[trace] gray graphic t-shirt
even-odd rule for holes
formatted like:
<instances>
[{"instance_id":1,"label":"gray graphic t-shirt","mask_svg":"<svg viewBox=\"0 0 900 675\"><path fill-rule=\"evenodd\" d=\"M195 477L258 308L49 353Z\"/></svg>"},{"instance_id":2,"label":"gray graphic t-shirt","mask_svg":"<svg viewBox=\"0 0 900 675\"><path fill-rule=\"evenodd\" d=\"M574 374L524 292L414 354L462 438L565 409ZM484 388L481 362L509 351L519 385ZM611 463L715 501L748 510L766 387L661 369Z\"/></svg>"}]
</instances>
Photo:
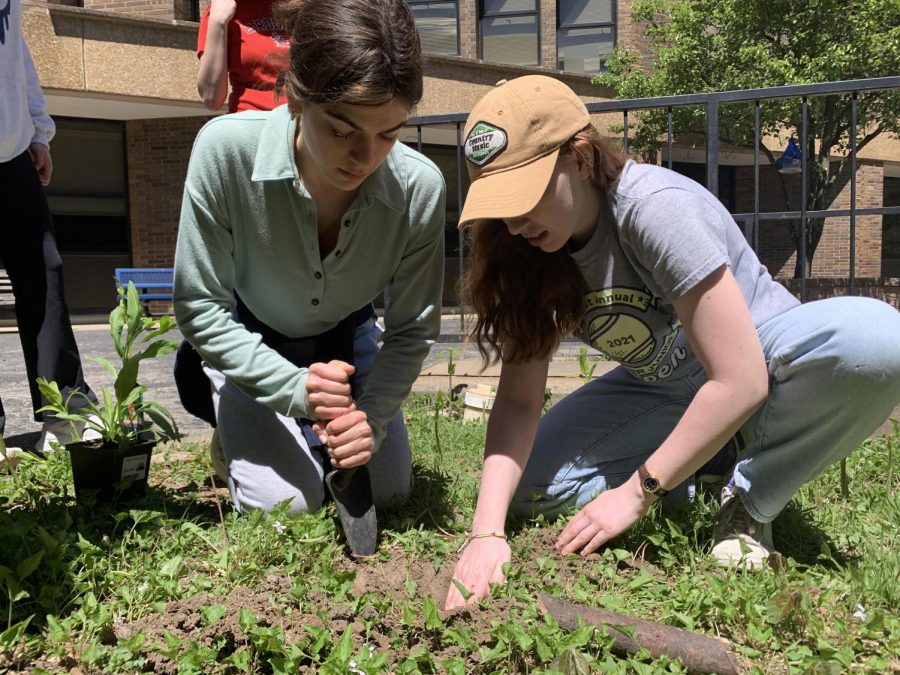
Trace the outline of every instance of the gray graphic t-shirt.
<instances>
[{"instance_id":1,"label":"gray graphic t-shirt","mask_svg":"<svg viewBox=\"0 0 900 675\"><path fill-rule=\"evenodd\" d=\"M580 250L571 254L585 281L585 317L577 337L627 368L636 378L648 382L686 375L697 368L697 361L671 304L722 265L727 264L738 282L756 326L800 303L780 284L775 282L758 259L730 214L712 194L695 182L665 168L628 161L617 184L607 194L611 213L605 213L590 241Z\"/></svg>"}]
</instances>

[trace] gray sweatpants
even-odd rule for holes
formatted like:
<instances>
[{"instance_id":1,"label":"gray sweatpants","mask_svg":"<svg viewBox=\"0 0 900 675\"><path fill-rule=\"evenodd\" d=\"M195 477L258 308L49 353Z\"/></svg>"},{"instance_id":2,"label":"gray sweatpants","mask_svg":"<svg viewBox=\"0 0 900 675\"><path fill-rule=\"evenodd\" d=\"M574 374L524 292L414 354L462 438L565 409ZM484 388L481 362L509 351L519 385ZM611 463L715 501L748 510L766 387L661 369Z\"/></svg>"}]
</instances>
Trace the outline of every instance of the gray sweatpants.
<instances>
[{"instance_id":1,"label":"gray sweatpants","mask_svg":"<svg viewBox=\"0 0 900 675\"><path fill-rule=\"evenodd\" d=\"M887 418L900 399L900 312L883 302L860 297L840 297L799 305L757 328L769 369L769 397L739 430L747 442L746 457L736 464L733 477L749 513L760 522L772 521L801 486L850 453ZM513 513L557 515L584 506L602 491L623 484L669 435L706 378L703 368L678 379L644 384L619 367L566 396L542 418L532 453L513 501ZM675 499L688 498L692 481L686 481L669 496Z\"/></svg>"},{"instance_id":2,"label":"gray sweatpants","mask_svg":"<svg viewBox=\"0 0 900 675\"><path fill-rule=\"evenodd\" d=\"M228 466L228 486L235 508L242 513L250 509L269 510L283 500L291 500L291 513L311 512L320 508L325 498L324 475L331 468L322 448L309 428L304 431L299 419L282 415L244 394L219 372L204 364L204 371L211 381L218 434ZM402 413L398 414L388 425L386 437L368 465L376 505L402 502L408 497L411 485L411 452ZM355 373L352 378L355 392L364 390L367 376L378 350L378 340L382 331L373 318L357 328L354 344Z\"/></svg>"}]
</instances>

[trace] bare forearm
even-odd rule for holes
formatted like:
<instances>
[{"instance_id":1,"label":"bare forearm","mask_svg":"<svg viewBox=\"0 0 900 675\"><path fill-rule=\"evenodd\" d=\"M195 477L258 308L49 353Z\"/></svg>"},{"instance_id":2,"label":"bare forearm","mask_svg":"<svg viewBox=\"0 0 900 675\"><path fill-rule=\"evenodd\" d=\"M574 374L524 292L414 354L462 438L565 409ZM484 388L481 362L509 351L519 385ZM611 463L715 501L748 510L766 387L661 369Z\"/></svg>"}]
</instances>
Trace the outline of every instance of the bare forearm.
<instances>
[{"instance_id":1,"label":"bare forearm","mask_svg":"<svg viewBox=\"0 0 900 675\"><path fill-rule=\"evenodd\" d=\"M494 406L488 427L485 456L481 484L472 526L472 532L503 532L509 506L531 452L539 420L539 411L530 411L498 400Z\"/></svg>"},{"instance_id":2,"label":"bare forearm","mask_svg":"<svg viewBox=\"0 0 900 675\"><path fill-rule=\"evenodd\" d=\"M679 422L669 436L646 462L649 471L660 479L663 486L670 488L681 483L713 456L734 434L765 398L765 389L760 387L731 385L715 381L709 381L700 388Z\"/></svg>"},{"instance_id":3,"label":"bare forearm","mask_svg":"<svg viewBox=\"0 0 900 675\"><path fill-rule=\"evenodd\" d=\"M197 83L198 92L206 107L212 110L220 110L226 98L228 86L227 43L227 22L216 21L210 20L207 29L206 44L200 60Z\"/></svg>"},{"instance_id":4,"label":"bare forearm","mask_svg":"<svg viewBox=\"0 0 900 675\"><path fill-rule=\"evenodd\" d=\"M673 431L646 463L648 470L656 475L664 487L669 488L679 484L699 468L720 449L768 395L768 372L763 352L749 310L730 270L723 266L674 303L692 347L709 378L698 391Z\"/></svg>"}]
</instances>

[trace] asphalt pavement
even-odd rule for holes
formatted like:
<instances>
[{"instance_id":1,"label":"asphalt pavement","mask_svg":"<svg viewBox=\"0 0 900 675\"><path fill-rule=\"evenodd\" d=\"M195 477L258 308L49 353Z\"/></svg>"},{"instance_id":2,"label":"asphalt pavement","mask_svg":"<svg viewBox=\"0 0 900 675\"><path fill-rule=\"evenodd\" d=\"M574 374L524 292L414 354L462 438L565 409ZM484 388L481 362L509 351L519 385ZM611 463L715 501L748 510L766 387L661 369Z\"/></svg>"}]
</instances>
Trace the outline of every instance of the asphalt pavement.
<instances>
[{"instance_id":1,"label":"asphalt pavement","mask_svg":"<svg viewBox=\"0 0 900 675\"><path fill-rule=\"evenodd\" d=\"M448 367L451 357L454 365L453 383L496 385L499 374L499 365L482 370L480 357L474 346L465 342L467 327L461 323L459 315L445 315L442 319L441 334L424 362L422 372L413 387L413 393L447 389L450 382ZM7 445L30 448L36 443L42 425L33 419L26 373L18 334L15 327L0 327L0 394L7 417L5 433ZM207 424L186 412L181 406L172 375L173 355L141 361L139 381L149 388L149 397L167 407L172 413L181 431L188 440L208 440L212 431ZM76 339L82 359L86 380L99 395L101 387L112 387L112 376L90 357L103 357L115 363L117 359L108 327L104 324L88 324L74 326ZM547 387L553 393L553 403L584 382L579 364L580 341L565 341L560 346L551 364ZM612 368L614 364L600 361L593 374L597 377ZM887 421L876 433L883 434L889 431L890 425ZM891 416L900 420L900 405ZM180 334L175 330L169 335L174 339L180 339ZM593 359L597 353L590 349L589 354Z\"/></svg>"},{"instance_id":2,"label":"asphalt pavement","mask_svg":"<svg viewBox=\"0 0 900 675\"><path fill-rule=\"evenodd\" d=\"M0 328L0 394L7 417L5 436L8 445L29 448L36 443L42 425L33 419L26 373L18 333L13 326ZM479 374L481 362L474 347L464 343L465 330L458 315L445 315L442 320L441 335L430 351L423 366L423 374L412 391L430 391L447 386L447 367L451 354L456 367L456 382L467 377L472 381L496 383L497 368ZM182 433L189 439L201 440L210 438L211 430L207 424L189 414L181 407L172 375L174 359L173 355L141 361L139 381L149 389L148 397L162 404L171 411ZM75 336L81 356L86 380L99 395L101 387L112 387L113 380L110 374L90 357L102 357L116 363L118 359L106 324L74 325ZM568 364L567 369L577 374L578 343L568 342L560 347L557 364ZM580 381L575 377L562 388L557 385L555 391L572 390ZM181 335L174 330L169 337L179 340Z\"/></svg>"}]
</instances>

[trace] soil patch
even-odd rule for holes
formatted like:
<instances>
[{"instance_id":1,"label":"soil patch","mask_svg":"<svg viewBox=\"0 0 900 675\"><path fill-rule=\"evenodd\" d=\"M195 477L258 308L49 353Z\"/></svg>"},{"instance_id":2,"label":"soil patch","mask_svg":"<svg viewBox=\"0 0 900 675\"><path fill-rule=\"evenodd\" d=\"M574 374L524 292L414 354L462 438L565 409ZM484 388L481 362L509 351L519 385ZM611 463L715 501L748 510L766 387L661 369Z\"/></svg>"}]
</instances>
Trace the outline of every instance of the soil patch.
<instances>
[{"instance_id":1,"label":"soil patch","mask_svg":"<svg viewBox=\"0 0 900 675\"><path fill-rule=\"evenodd\" d=\"M298 598L294 578L272 572L254 587L237 586L226 597L202 594L171 602L162 613L149 615L115 629L116 637L126 639L140 632L144 634L148 664L155 673L178 673L177 656L162 648L166 643L166 634L177 637L184 645L193 642L215 651L218 662L235 652L248 647L250 638L241 623L241 610L253 612L257 626L281 628L284 644L308 643L310 631L327 628L332 644L350 627L354 646L368 645L378 653L394 654L424 646L435 663L458 655L469 659L468 668L477 666L478 648L495 644L492 628L497 621L521 615L527 609L526 602L507 597L494 598L486 607L473 605L450 613L438 611L445 628L465 629L475 643L466 647L440 640L439 632L427 629L425 616L410 616L403 607L416 607L418 615L425 600L430 598L441 610L457 557L451 556L438 568L422 556L415 557L397 548L386 561L381 555L365 560L340 559L335 561L336 572L349 575L353 583L341 602L323 591L313 590ZM561 558L552 549L559 530L555 526L521 532L518 538L522 574L541 579L541 558L553 560L556 579L571 583L579 574L590 574L598 559L594 556ZM652 564L635 561L623 564L620 572L627 575ZM208 613L211 606L221 605L221 617L210 623ZM390 655L387 668L393 663Z\"/></svg>"},{"instance_id":2,"label":"soil patch","mask_svg":"<svg viewBox=\"0 0 900 675\"><path fill-rule=\"evenodd\" d=\"M441 608L450 582L454 560L448 560L438 570L429 562L398 552L388 560L336 561L339 571L355 573L351 589L344 602L337 602L322 591L313 591L299 598L293 592L295 579L272 572L255 587L237 586L226 597L202 594L170 602L164 611L115 628L116 638L127 639L138 633L144 633L148 666L157 673L178 673L177 654L165 653L166 636L176 636L182 643L195 642L203 647L216 650L219 661L249 644L249 638L241 623L241 610L249 610L256 617L256 626L279 627L283 632L285 644L295 644L308 638L310 628L326 628L336 640L350 627L355 645L367 644L378 651L388 653L396 647L398 635L405 634L427 646L429 654L436 660L462 655L463 648L457 645L446 646L426 627L424 616L415 616L413 626L400 608L407 600L410 606L421 607L421 601L429 597ZM497 598L488 608L472 607L440 614L446 625L466 625L479 646L493 642L490 635L491 623L499 618L511 616L522 609L522 604L507 598ZM393 608L383 611L384 600L377 601L381 611L365 601L355 602L367 594L392 601ZM224 614L211 623L207 620L210 606L224 606Z\"/></svg>"}]
</instances>

